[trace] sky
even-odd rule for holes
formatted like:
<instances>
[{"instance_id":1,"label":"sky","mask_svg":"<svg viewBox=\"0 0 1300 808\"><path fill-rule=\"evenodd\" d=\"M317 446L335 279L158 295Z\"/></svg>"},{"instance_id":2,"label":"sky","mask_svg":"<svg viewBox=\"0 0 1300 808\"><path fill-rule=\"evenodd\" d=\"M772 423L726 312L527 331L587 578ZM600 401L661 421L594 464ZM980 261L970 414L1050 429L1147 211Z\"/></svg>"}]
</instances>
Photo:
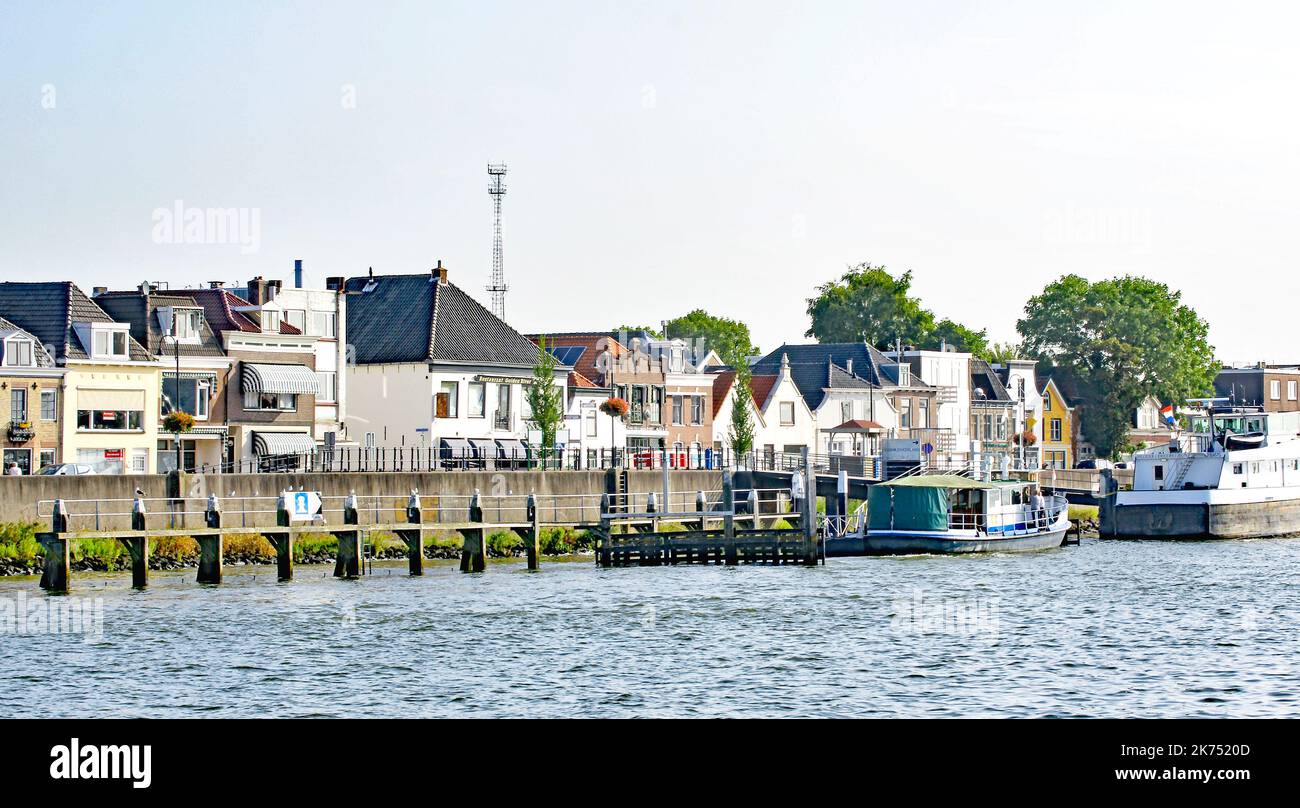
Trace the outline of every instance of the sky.
<instances>
[{"instance_id":1,"label":"sky","mask_svg":"<svg viewBox=\"0 0 1300 808\"><path fill-rule=\"evenodd\" d=\"M293 259L303 259L309 286L335 275L425 272L441 259L453 281L487 304L493 237L486 163L508 163L503 229L508 321L524 333L656 324L696 308L745 321L762 350L806 340L806 302L818 287L861 261L914 272L914 292L935 312L1010 341L1026 299L1066 272L1097 279L1135 273L1168 283L1210 323L1210 339L1225 362L1300 361L1296 321L1300 168L1297 6L1284 4L1116 3L630 2L85 3L8 0L0 6L0 278L127 288L149 279L180 287L257 276L291 278ZM233 209L243 218L226 233L167 226L211 209Z\"/></svg>"}]
</instances>

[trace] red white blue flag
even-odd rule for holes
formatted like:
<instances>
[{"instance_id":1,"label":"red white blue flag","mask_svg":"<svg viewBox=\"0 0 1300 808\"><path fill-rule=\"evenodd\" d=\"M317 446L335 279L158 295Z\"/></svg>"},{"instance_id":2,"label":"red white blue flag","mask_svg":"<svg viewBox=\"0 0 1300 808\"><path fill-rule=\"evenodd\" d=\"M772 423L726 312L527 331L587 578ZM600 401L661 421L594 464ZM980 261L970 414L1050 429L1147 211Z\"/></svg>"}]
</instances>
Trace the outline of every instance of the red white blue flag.
<instances>
[{"instance_id":1,"label":"red white blue flag","mask_svg":"<svg viewBox=\"0 0 1300 808\"><path fill-rule=\"evenodd\" d=\"M1176 421L1174 413L1174 408L1172 404L1168 404L1161 407L1159 412L1166 424L1172 427L1176 424Z\"/></svg>"}]
</instances>

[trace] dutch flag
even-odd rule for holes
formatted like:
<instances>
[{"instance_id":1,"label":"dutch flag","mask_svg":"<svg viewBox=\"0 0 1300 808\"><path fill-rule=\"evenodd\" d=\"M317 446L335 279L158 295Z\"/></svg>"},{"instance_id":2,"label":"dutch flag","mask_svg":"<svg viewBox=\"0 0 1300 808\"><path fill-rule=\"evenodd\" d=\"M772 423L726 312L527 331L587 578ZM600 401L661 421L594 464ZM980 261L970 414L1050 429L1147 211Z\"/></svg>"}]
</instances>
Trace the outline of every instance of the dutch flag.
<instances>
[{"instance_id":1,"label":"dutch flag","mask_svg":"<svg viewBox=\"0 0 1300 808\"><path fill-rule=\"evenodd\" d=\"M1176 420L1174 414L1174 408L1172 404L1168 404L1161 407L1160 412L1161 416L1168 426L1172 427L1176 425Z\"/></svg>"}]
</instances>

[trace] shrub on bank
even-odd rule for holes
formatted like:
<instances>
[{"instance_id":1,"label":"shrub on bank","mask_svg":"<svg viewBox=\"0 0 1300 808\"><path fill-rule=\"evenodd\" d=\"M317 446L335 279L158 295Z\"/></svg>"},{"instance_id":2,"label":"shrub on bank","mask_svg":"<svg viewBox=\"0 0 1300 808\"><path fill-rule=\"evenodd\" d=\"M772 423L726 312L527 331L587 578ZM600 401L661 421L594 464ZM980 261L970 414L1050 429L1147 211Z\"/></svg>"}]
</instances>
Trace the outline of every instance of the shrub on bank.
<instances>
[{"instance_id":1,"label":"shrub on bank","mask_svg":"<svg viewBox=\"0 0 1300 808\"><path fill-rule=\"evenodd\" d=\"M524 544L522 538L513 531L498 531L490 534L486 541L488 555L498 557L506 557L515 555L524 550Z\"/></svg>"},{"instance_id":2,"label":"shrub on bank","mask_svg":"<svg viewBox=\"0 0 1300 808\"><path fill-rule=\"evenodd\" d=\"M149 539L150 557L166 558L181 563L198 557L200 550L197 540L188 536L167 536Z\"/></svg>"},{"instance_id":3,"label":"shrub on bank","mask_svg":"<svg viewBox=\"0 0 1300 808\"><path fill-rule=\"evenodd\" d=\"M39 555L43 555L43 551L35 536L37 531L40 527L38 523L15 523L0 523L0 559L30 563Z\"/></svg>"}]
</instances>

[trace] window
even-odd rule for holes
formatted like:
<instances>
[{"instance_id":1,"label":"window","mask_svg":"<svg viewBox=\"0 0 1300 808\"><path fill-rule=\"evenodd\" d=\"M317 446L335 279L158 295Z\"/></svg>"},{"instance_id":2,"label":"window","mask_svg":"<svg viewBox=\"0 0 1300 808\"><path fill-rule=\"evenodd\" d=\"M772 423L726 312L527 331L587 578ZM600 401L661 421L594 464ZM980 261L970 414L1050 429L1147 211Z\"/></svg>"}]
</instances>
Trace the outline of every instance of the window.
<instances>
[{"instance_id":1,"label":"window","mask_svg":"<svg viewBox=\"0 0 1300 808\"><path fill-rule=\"evenodd\" d=\"M683 397L679 395L671 396L671 416L673 425L681 425L684 423L683 402Z\"/></svg>"},{"instance_id":2,"label":"window","mask_svg":"<svg viewBox=\"0 0 1300 808\"><path fill-rule=\"evenodd\" d=\"M899 399L899 427L909 430L912 426L912 402L910 398Z\"/></svg>"},{"instance_id":3,"label":"window","mask_svg":"<svg viewBox=\"0 0 1300 808\"><path fill-rule=\"evenodd\" d=\"M1062 439L1062 420L1058 418L1053 418L1050 422L1050 440L1054 442L1060 442Z\"/></svg>"},{"instance_id":4,"label":"window","mask_svg":"<svg viewBox=\"0 0 1300 808\"><path fill-rule=\"evenodd\" d=\"M27 392L26 388L20 387L16 387L11 390L11 398L10 421L24 423L28 421L27 398Z\"/></svg>"},{"instance_id":5,"label":"window","mask_svg":"<svg viewBox=\"0 0 1300 808\"><path fill-rule=\"evenodd\" d=\"M115 357L124 358L128 355L127 344L128 335L126 331L112 331L96 328L93 332L93 354L97 357Z\"/></svg>"},{"instance_id":6,"label":"window","mask_svg":"<svg viewBox=\"0 0 1300 808\"><path fill-rule=\"evenodd\" d=\"M691 423L694 425L702 425L704 416L704 396L694 396L692 399L692 406Z\"/></svg>"},{"instance_id":7,"label":"window","mask_svg":"<svg viewBox=\"0 0 1300 808\"><path fill-rule=\"evenodd\" d=\"M31 449L13 449L7 448L3 450L3 470L7 473L11 464L17 464L23 475L28 475L32 473L31 462Z\"/></svg>"},{"instance_id":8,"label":"window","mask_svg":"<svg viewBox=\"0 0 1300 808\"><path fill-rule=\"evenodd\" d=\"M299 310L287 309L282 312L281 317L283 321L296 328L302 333L306 333L306 314L305 310Z\"/></svg>"},{"instance_id":9,"label":"window","mask_svg":"<svg viewBox=\"0 0 1300 808\"><path fill-rule=\"evenodd\" d=\"M54 389L47 389L40 392L41 419L45 421L53 421L57 420L57 413L58 391Z\"/></svg>"},{"instance_id":10,"label":"window","mask_svg":"<svg viewBox=\"0 0 1300 808\"><path fill-rule=\"evenodd\" d=\"M176 445L173 440L163 439L158 441L157 446L159 472L169 472L175 470L177 465L176 454ZM196 441L190 440L181 440L181 462L183 470L191 472L197 468L196 451ZM137 450L132 459L133 465L139 461L138 452L144 450ZM147 459L143 462L147 463Z\"/></svg>"},{"instance_id":11,"label":"window","mask_svg":"<svg viewBox=\"0 0 1300 808\"><path fill-rule=\"evenodd\" d=\"M374 448L376 445L376 432L366 432L364 436L364 444L365 448Z\"/></svg>"},{"instance_id":12,"label":"window","mask_svg":"<svg viewBox=\"0 0 1300 808\"><path fill-rule=\"evenodd\" d=\"M586 413L584 417L586 424L586 437L596 437L598 433L598 415L597 411L593 410Z\"/></svg>"},{"instance_id":13,"label":"window","mask_svg":"<svg viewBox=\"0 0 1300 808\"><path fill-rule=\"evenodd\" d=\"M986 440L991 440L994 438L993 419L992 415L986 413L983 417L983 432L982 437Z\"/></svg>"},{"instance_id":14,"label":"window","mask_svg":"<svg viewBox=\"0 0 1300 808\"><path fill-rule=\"evenodd\" d=\"M333 338L337 336L337 324L336 313L331 311L312 311L312 334L319 336Z\"/></svg>"},{"instance_id":15,"label":"window","mask_svg":"<svg viewBox=\"0 0 1300 808\"><path fill-rule=\"evenodd\" d=\"M649 388L648 414L652 423L662 423L662 414L661 407L664 393L663 388L655 387Z\"/></svg>"},{"instance_id":16,"label":"window","mask_svg":"<svg viewBox=\"0 0 1300 808\"><path fill-rule=\"evenodd\" d=\"M1155 465L1153 468L1154 476L1155 481L1162 481L1164 478L1164 465Z\"/></svg>"},{"instance_id":17,"label":"window","mask_svg":"<svg viewBox=\"0 0 1300 808\"><path fill-rule=\"evenodd\" d=\"M436 397L436 418L458 418L458 382L442 382Z\"/></svg>"},{"instance_id":18,"label":"window","mask_svg":"<svg viewBox=\"0 0 1300 808\"><path fill-rule=\"evenodd\" d=\"M510 385L500 384L497 387L497 409L494 427L498 429L509 429L510 423L510 415L511 389Z\"/></svg>"},{"instance_id":19,"label":"window","mask_svg":"<svg viewBox=\"0 0 1300 808\"><path fill-rule=\"evenodd\" d=\"M1270 398L1273 400L1280 400L1280 381L1275 379L1270 381Z\"/></svg>"},{"instance_id":20,"label":"window","mask_svg":"<svg viewBox=\"0 0 1300 808\"><path fill-rule=\"evenodd\" d=\"M39 453L39 464L38 468L42 468L56 464L56 451L53 449L41 449Z\"/></svg>"},{"instance_id":21,"label":"window","mask_svg":"<svg viewBox=\"0 0 1300 808\"><path fill-rule=\"evenodd\" d=\"M482 382L472 382L468 384L468 416L474 418L486 417L486 384Z\"/></svg>"},{"instance_id":22,"label":"window","mask_svg":"<svg viewBox=\"0 0 1300 808\"><path fill-rule=\"evenodd\" d=\"M794 425L795 421L795 410L793 402L780 402L780 413L781 425L786 426Z\"/></svg>"},{"instance_id":23,"label":"window","mask_svg":"<svg viewBox=\"0 0 1300 808\"><path fill-rule=\"evenodd\" d=\"M917 427L923 429L929 427L929 405L930 403L928 399L921 399L918 401L917 422Z\"/></svg>"},{"instance_id":24,"label":"window","mask_svg":"<svg viewBox=\"0 0 1300 808\"><path fill-rule=\"evenodd\" d=\"M1287 383L1287 399L1292 401L1297 400L1297 380L1289 380Z\"/></svg>"},{"instance_id":25,"label":"window","mask_svg":"<svg viewBox=\"0 0 1300 808\"><path fill-rule=\"evenodd\" d=\"M198 309L177 308L173 310L173 336L180 340L197 342L200 338L203 319L202 311Z\"/></svg>"},{"instance_id":26,"label":"window","mask_svg":"<svg viewBox=\"0 0 1300 808\"><path fill-rule=\"evenodd\" d=\"M297 396L293 394L260 393L255 391L245 391L244 396L244 409L248 411L297 411Z\"/></svg>"},{"instance_id":27,"label":"window","mask_svg":"<svg viewBox=\"0 0 1300 808\"><path fill-rule=\"evenodd\" d=\"M853 401L846 401L841 403L841 422L846 423L853 419Z\"/></svg>"},{"instance_id":28,"label":"window","mask_svg":"<svg viewBox=\"0 0 1300 808\"><path fill-rule=\"evenodd\" d=\"M78 410L77 417L77 430L107 430L122 431L131 430L138 431L143 429L143 411L113 410Z\"/></svg>"},{"instance_id":29,"label":"window","mask_svg":"<svg viewBox=\"0 0 1300 808\"><path fill-rule=\"evenodd\" d=\"M278 333L280 325L280 313L272 309L266 309L261 312L262 331L265 333Z\"/></svg>"},{"instance_id":30,"label":"window","mask_svg":"<svg viewBox=\"0 0 1300 808\"><path fill-rule=\"evenodd\" d=\"M209 409L211 382L204 379L182 378L178 379L174 374L164 374L163 389L163 414L176 410L183 411L192 415L198 420L207 420L209 416Z\"/></svg>"},{"instance_id":31,"label":"window","mask_svg":"<svg viewBox=\"0 0 1300 808\"><path fill-rule=\"evenodd\" d=\"M33 341L24 339L8 340L4 345L4 365L14 367L34 367L34 360Z\"/></svg>"},{"instance_id":32,"label":"window","mask_svg":"<svg viewBox=\"0 0 1300 808\"><path fill-rule=\"evenodd\" d=\"M132 456L132 464L131 468L133 474L143 474L147 472L148 454L148 449L134 449Z\"/></svg>"},{"instance_id":33,"label":"window","mask_svg":"<svg viewBox=\"0 0 1300 808\"><path fill-rule=\"evenodd\" d=\"M316 373L321 389L321 393L317 398L317 403L337 401L337 373L330 371L318 371Z\"/></svg>"},{"instance_id":34,"label":"window","mask_svg":"<svg viewBox=\"0 0 1300 808\"><path fill-rule=\"evenodd\" d=\"M1234 463L1232 467L1232 473L1235 475L1240 475L1244 473L1244 464L1240 463Z\"/></svg>"},{"instance_id":35,"label":"window","mask_svg":"<svg viewBox=\"0 0 1300 808\"><path fill-rule=\"evenodd\" d=\"M1004 414L998 416L997 421L997 440L1001 441L1005 441L1007 436L1007 422Z\"/></svg>"}]
</instances>

